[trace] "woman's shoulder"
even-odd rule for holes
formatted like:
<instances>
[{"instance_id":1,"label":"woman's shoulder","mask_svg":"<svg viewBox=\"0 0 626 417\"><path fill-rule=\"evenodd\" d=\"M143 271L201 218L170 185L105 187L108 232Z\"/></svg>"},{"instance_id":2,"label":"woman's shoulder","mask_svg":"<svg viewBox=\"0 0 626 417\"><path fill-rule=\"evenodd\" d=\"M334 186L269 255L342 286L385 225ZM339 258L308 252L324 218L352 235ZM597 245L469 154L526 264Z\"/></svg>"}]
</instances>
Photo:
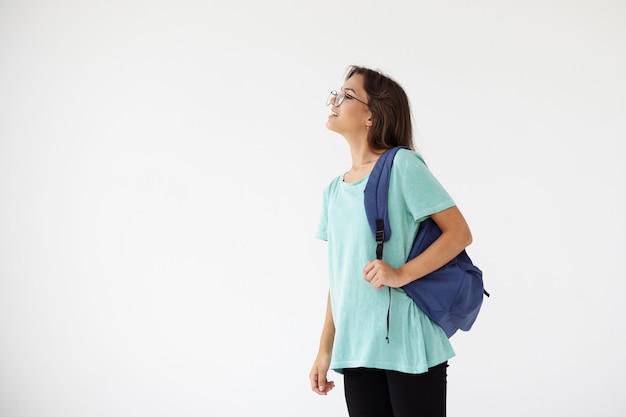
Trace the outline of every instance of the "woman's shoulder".
<instances>
[{"instance_id":1,"label":"woman's shoulder","mask_svg":"<svg viewBox=\"0 0 626 417\"><path fill-rule=\"evenodd\" d=\"M332 192L338 188L343 179L343 175L340 175L335 177L328 183L324 189L324 194L328 194Z\"/></svg>"},{"instance_id":2,"label":"woman's shoulder","mask_svg":"<svg viewBox=\"0 0 626 417\"><path fill-rule=\"evenodd\" d=\"M404 168L408 168L413 166L426 167L426 163L422 155L417 151L410 149L404 148L400 148L396 154L394 160L394 164Z\"/></svg>"}]
</instances>

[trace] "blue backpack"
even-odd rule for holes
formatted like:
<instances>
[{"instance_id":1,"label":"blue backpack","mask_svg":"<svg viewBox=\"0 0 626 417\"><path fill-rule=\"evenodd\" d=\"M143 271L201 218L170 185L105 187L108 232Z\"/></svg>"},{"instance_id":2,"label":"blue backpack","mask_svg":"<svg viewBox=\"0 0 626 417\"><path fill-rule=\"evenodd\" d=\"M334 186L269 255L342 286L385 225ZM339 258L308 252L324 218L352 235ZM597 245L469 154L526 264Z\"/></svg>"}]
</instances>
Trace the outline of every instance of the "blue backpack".
<instances>
[{"instance_id":1,"label":"blue backpack","mask_svg":"<svg viewBox=\"0 0 626 417\"><path fill-rule=\"evenodd\" d=\"M422 311L443 329L449 339L459 329L466 331L470 330L480 310L484 295L489 296L483 285L482 271L474 265L464 249L452 260L437 270L402 287L407 294L411 297ZM376 239L376 258L382 259L384 242L391 238L387 207L387 202L390 174L394 157L398 150L406 147L396 147L387 151L380 156L371 173L364 191L365 208L369 224ZM407 260L408 261L416 257L435 241L441 234L441 230L430 217L420 223L418 232Z\"/></svg>"}]
</instances>

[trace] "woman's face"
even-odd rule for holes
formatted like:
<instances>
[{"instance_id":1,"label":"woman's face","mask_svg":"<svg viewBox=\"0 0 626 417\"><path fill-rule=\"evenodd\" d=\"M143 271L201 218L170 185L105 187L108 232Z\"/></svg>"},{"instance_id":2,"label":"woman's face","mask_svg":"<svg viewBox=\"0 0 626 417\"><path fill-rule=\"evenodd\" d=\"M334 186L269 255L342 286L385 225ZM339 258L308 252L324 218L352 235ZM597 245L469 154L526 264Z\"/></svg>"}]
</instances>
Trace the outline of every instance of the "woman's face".
<instances>
[{"instance_id":1,"label":"woman's face","mask_svg":"<svg viewBox=\"0 0 626 417\"><path fill-rule=\"evenodd\" d=\"M346 93L345 97L338 107L334 104L338 101L335 97L331 101L331 113L328 118L326 126L329 129L345 136L352 136L364 134L367 137L367 130L371 123L371 113L367 105L368 99L367 95L363 87L363 75L357 74L345 81L344 85L339 93Z\"/></svg>"}]
</instances>

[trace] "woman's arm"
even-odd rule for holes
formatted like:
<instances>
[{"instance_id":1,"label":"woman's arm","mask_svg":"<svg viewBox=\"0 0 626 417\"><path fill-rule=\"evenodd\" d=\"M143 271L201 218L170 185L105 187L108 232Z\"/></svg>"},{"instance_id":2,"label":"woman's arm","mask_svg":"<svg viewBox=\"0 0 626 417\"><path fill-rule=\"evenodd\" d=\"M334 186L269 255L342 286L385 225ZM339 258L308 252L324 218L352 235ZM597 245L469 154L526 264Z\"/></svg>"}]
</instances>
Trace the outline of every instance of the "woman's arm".
<instances>
[{"instance_id":1,"label":"woman's arm","mask_svg":"<svg viewBox=\"0 0 626 417\"><path fill-rule=\"evenodd\" d=\"M309 376L312 390L320 395L326 395L329 391L333 389L335 385L333 381L327 381L327 375L330 365L335 332L335 328L332 313L330 291L328 292L327 305L325 319L319 346L318 354L315 360Z\"/></svg>"},{"instance_id":2,"label":"woman's arm","mask_svg":"<svg viewBox=\"0 0 626 417\"><path fill-rule=\"evenodd\" d=\"M364 278L377 289L387 286L392 287L401 287L414 280L422 277L444 265L456 256L472 242L471 232L463 216L457 207L452 207L430 216L442 231L441 236L430 246L418 256L397 269L392 267L384 261L376 260L369 262L364 269Z\"/></svg>"}]
</instances>

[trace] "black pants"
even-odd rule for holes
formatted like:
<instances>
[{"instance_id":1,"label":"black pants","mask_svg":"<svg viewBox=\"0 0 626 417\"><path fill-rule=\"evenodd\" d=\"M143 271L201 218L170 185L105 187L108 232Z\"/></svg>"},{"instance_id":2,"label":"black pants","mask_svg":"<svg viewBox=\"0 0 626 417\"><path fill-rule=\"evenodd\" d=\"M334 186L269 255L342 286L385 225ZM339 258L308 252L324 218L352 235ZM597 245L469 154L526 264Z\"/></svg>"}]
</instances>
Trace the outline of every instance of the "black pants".
<instances>
[{"instance_id":1,"label":"black pants","mask_svg":"<svg viewBox=\"0 0 626 417\"><path fill-rule=\"evenodd\" d=\"M425 374L411 374L375 369L364 368L344 369L344 387L348 411L351 417L446 417L446 411L447 361L430 369Z\"/></svg>"}]
</instances>

